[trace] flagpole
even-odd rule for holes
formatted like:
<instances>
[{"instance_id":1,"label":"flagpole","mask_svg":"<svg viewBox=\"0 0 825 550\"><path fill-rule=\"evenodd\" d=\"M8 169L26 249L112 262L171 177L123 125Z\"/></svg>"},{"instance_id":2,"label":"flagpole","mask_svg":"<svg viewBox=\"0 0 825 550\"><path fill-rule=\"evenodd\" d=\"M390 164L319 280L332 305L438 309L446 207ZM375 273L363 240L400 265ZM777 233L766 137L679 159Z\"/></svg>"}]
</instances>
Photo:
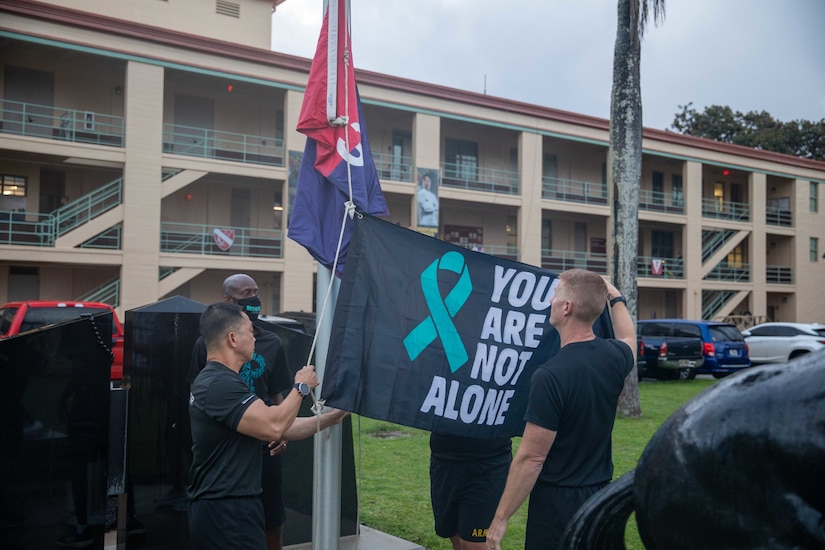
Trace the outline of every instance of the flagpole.
<instances>
[{"instance_id":1,"label":"flagpole","mask_svg":"<svg viewBox=\"0 0 825 550\"><path fill-rule=\"evenodd\" d=\"M315 459L317 466L315 470L319 478L315 482L313 505L313 520L312 549L335 550L339 549L341 526L341 487L342 425L337 423L314 436ZM319 304L316 315L319 315L323 308L324 313L316 329L316 371L320 384L316 391L320 396L327 363L333 314L338 297L340 282L327 267L318 263L316 286L316 294L319 298L327 296L331 278L333 282L327 305Z\"/></svg>"}]
</instances>

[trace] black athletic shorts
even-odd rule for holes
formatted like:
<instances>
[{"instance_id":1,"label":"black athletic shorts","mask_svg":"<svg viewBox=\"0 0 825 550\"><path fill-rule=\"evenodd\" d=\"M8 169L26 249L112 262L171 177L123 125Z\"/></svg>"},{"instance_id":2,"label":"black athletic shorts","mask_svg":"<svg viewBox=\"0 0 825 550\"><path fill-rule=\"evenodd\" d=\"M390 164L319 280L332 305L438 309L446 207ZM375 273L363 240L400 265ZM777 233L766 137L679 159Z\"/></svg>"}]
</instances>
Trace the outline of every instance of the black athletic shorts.
<instances>
[{"instance_id":1,"label":"black athletic shorts","mask_svg":"<svg viewBox=\"0 0 825 550\"><path fill-rule=\"evenodd\" d=\"M456 461L442 460L431 456L430 468L431 498L434 517L436 534L446 539L457 534L461 539L473 542L482 542L486 540L486 532L491 523L505 486L511 460L511 454L507 453L493 457L468 461Z\"/></svg>"},{"instance_id":2,"label":"black athletic shorts","mask_svg":"<svg viewBox=\"0 0 825 550\"><path fill-rule=\"evenodd\" d=\"M268 446L264 445L264 454L262 466L262 475L261 482L262 490L261 497L264 513L266 530L271 530L284 524L285 520L285 509L283 501L282 474L282 458L280 455L270 456Z\"/></svg>"},{"instance_id":3,"label":"black athletic shorts","mask_svg":"<svg viewBox=\"0 0 825 550\"><path fill-rule=\"evenodd\" d=\"M591 496L606 486L608 482L584 487L562 487L550 485L538 480L530 494L524 550L554 550L560 547L562 536L569 522L584 502Z\"/></svg>"},{"instance_id":4,"label":"black athletic shorts","mask_svg":"<svg viewBox=\"0 0 825 550\"><path fill-rule=\"evenodd\" d=\"M256 496L248 497L213 499L196 499L191 502L188 512L190 543L192 550L266 550L266 541L263 527L264 521L261 499Z\"/></svg>"}]
</instances>

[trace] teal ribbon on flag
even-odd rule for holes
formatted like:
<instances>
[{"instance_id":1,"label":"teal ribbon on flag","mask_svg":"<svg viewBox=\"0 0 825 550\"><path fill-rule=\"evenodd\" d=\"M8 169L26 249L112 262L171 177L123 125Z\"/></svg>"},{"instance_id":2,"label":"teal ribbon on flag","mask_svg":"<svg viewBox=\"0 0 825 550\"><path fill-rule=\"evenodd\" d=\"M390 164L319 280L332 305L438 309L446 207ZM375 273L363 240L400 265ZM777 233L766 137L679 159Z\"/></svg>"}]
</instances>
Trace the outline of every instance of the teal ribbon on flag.
<instances>
[{"instance_id":1,"label":"teal ribbon on flag","mask_svg":"<svg viewBox=\"0 0 825 550\"><path fill-rule=\"evenodd\" d=\"M472 284L468 269L461 254L455 251L446 252L440 259L433 261L422 273L420 279L423 293L430 315L418 324L403 340L410 360L413 360L438 337L440 337L451 371L455 372L468 361L468 354L452 320L467 300L472 292ZM458 281L443 300L438 285L438 269L450 271L459 275Z\"/></svg>"}]
</instances>

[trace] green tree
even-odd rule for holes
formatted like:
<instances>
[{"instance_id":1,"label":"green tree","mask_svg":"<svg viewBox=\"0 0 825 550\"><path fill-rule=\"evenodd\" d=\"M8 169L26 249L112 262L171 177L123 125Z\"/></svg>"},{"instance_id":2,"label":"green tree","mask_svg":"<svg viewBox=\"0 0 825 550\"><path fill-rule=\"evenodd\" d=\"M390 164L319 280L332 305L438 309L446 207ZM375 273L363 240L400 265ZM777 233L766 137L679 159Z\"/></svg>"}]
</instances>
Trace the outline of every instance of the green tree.
<instances>
[{"instance_id":1,"label":"green tree","mask_svg":"<svg viewBox=\"0 0 825 550\"><path fill-rule=\"evenodd\" d=\"M613 274L615 286L626 294L628 308L632 318L637 319L638 292L636 283L638 243L638 200L642 162L642 110L640 74L641 42L649 16L653 16L654 22L663 21L665 12L665 0L618 0L618 23L614 52L613 81L611 97L610 137L608 161L614 196L613 241ZM627 417L637 417L641 415L637 373L635 367L627 377L618 405L618 414Z\"/></svg>"},{"instance_id":2,"label":"green tree","mask_svg":"<svg viewBox=\"0 0 825 550\"><path fill-rule=\"evenodd\" d=\"M818 121L796 120L785 123L774 118L766 111L752 111L745 113L734 111L728 106L710 105L700 113L689 104L678 107L682 110L676 114L671 128L688 135L816 160L825 160L825 119Z\"/></svg>"}]
</instances>

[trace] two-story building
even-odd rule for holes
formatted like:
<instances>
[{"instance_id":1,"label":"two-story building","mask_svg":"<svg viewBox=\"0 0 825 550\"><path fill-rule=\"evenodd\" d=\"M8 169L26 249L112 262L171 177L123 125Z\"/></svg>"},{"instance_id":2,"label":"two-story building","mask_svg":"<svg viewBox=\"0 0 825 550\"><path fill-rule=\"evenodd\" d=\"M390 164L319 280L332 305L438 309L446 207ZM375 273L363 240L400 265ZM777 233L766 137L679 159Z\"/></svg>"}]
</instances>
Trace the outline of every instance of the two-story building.
<instances>
[{"instance_id":1,"label":"two-story building","mask_svg":"<svg viewBox=\"0 0 825 550\"><path fill-rule=\"evenodd\" d=\"M260 285L264 312L314 310L314 262L303 248L285 237L289 207L306 138L295 131L311 60L270 51L272 0L52 0L28 1L0 0L0 299L93 299L112 303L122 312L176 294L207 303L218 299L222 278L239 270L253 275ZM608 276L611 264L612 188L607 176L608 120L362 71L356 70L371 143L393 222L415 228L417 176L426 173L437 175L439 238L556 271L582 266ZM824 163L645 128L639 221L639 317L713 318L744 312L786 321L822 321L825 299L822 292L825 213L818 199L825 183Z\"/></svg>"}]
</instances>

